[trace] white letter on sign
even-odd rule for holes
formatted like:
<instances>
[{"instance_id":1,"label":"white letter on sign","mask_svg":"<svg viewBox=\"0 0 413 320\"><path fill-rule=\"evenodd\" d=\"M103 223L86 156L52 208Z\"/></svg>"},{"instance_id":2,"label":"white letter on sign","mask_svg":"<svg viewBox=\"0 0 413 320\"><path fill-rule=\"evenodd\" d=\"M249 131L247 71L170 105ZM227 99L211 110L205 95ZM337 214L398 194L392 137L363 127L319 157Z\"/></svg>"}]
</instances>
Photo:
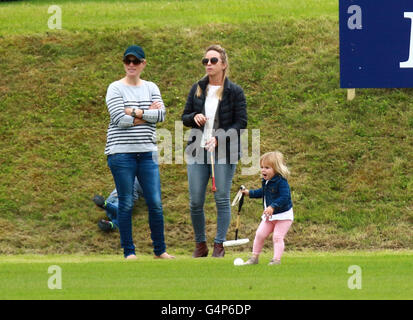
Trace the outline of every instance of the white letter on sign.
<instances>
[{"instance_id":1,"label":"white letter on sign","mask_svg":"<svg viewBox=\"0 0 413 320\"><path fill-rule=\"evenodd\" d=\"M349 17L347 25L350 30L359 29L359 30L362 29L362 11L359 5L351 5L348 9L348 14L354 14L350 17Z\"/></svg>"},{"instance_id":2,"label":"white letter on sign","mask_svg":"<svg viewBox=\"0 0 413 320\"><path fill-rule=\"evenodd\" d=\"M49 14L54 13L48 20L48 28L51 29L62 29L62 11L60 7L56 5L53 5L48 8L48 12Z\"/></svg>"},{"instance_id":3,"label":"white letter on sign","mask_svg":"<svg viewBox=\"0 0 413 320\"><path fill-rule=\"evenodd\" d=\"M356 265L349 266L348 271L349 274L355 273L348 279L348 288L352 290L355 289L362 289L362 272L361 268L357 265Z\"/></svg>"},{"instance_id":4,"label":"white letter on sign","mask_svg":"<svg viewBox=\"0 0 413 320\"><path fill-rule=\"evenodd\" d=\"M410 41L409 56L408 60L403 62L400 62L400 68L413 68L413 23L411 23ZM413 12L404 12L404 17L412 20L413 22Z\"/></svg>"},{"instance_id":5,"label":"white letter on sign","mask_svg":"<svg viewBox=\"0 0 413 320\"><path fill-rule=\"evenodd\" d=\"M56 265L51 265L53 266L49 266L48 271L49 274L53 274L48 280L48 288L52 290L55 289L62 289L62 271L60 267Z\"/></svg>"}]
</instances>

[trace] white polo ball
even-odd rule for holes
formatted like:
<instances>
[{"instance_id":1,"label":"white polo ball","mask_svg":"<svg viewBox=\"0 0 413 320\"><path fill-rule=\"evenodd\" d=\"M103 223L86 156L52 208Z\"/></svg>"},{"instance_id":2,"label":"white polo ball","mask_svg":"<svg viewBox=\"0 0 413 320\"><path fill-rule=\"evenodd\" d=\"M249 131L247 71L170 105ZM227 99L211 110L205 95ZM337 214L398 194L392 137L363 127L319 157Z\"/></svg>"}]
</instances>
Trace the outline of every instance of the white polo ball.
<instances>
[{"instance_id":1,"label":"white polo ball","mask_svg":"<svg viewBox=\"0 0 413 320\"><path fill-rule=\"evenodd\" d=\"M238 258L234 259L234 264L235 266L239 266L244 264L244 262L242 258Z\"/></svg>"}]
</instances>

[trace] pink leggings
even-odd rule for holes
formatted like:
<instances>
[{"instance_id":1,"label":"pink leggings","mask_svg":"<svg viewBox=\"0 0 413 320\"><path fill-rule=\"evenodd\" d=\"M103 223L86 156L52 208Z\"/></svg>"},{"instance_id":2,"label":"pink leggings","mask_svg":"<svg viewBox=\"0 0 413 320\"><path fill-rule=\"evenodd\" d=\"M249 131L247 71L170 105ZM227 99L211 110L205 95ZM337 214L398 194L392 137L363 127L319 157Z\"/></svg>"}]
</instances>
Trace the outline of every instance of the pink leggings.
<instances>
[{"instance_id":1,"label":"pink leggings","mask_svg":"<svg viewBox=\"0 0 413 320\"><path fill-rule=\"evenodd\" d=\"M264 240L273 232L274 254L273 259L280 260L284 250L284 238L288 231L293 221L291 220L279 220L269 221L263 220L260 224L256 232L253 247L253 254L259 255L261 252L264 244Z\"/></svg>"}]
</instances>

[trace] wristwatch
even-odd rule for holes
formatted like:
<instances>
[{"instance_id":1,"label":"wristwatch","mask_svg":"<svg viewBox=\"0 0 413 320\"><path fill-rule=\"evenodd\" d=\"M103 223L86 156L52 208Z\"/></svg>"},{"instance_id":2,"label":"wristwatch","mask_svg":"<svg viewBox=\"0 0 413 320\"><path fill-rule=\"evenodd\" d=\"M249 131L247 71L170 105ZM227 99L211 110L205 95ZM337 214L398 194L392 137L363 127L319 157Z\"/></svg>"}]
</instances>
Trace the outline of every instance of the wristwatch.
<instances>
[{"instance_id":1,"label":"wristwatch","mask_svg":"<svg viewBox=\"0 0 413 320\"><path fill-rule=\"evenodd\" d=\"M131 114L132 117L136 118L137 116L136 111L135 113L135 108L133 108Z\"/></svg>"}]
</instances>

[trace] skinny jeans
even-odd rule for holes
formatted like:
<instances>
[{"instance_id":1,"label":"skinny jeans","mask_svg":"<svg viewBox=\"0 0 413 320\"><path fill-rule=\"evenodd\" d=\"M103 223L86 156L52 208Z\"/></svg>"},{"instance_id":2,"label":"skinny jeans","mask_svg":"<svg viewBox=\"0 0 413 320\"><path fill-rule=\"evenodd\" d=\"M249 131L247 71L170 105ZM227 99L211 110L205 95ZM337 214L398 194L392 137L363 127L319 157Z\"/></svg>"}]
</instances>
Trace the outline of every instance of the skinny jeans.
<instances>
[{"instance_id":1,"label":"skinny jeans","mask_svg":"<svg viewBox=\"0 0 413 320\"><path fill-rule=\"evenodd\" d=\"M142 188L144 198L148 207L149 225L151 233L151 237L154 249L154 253L158 256L165 252L166 248L164 237L164 228L163 209L161 199L161 189L159 169L157 161L157 153L149 152L141 153L121 153L113 154L108 156L108 164L113 176L118 194L119 201L117 215L121 247L123 248L125 257L135 253L135 246L133 242L132 231L132 219L134 183L135 177L137 177Z\"/></svg>"},{"instance_id":2,"label":"skinny jeans","mask_svg":"<svg viewBox=\"0 0 413 320\"><path fill-rule=\"evenodd\" d=\"M211 164L206 161L203 163L193 163L187 165L187 169L189 189L190 211L191 219L194 231L194 236L197 243L206 241L206 231L204 205L208 183L212 175ZM217 211L217 222L216 233L214 243L222 243L226 240L226 236L231 218L230 191L231 191L232 181L236 168L236 164L221 164L215 163L214 165L216 186L217 190L214 194L214 198Z\"/></svg>"}]
</instances>

